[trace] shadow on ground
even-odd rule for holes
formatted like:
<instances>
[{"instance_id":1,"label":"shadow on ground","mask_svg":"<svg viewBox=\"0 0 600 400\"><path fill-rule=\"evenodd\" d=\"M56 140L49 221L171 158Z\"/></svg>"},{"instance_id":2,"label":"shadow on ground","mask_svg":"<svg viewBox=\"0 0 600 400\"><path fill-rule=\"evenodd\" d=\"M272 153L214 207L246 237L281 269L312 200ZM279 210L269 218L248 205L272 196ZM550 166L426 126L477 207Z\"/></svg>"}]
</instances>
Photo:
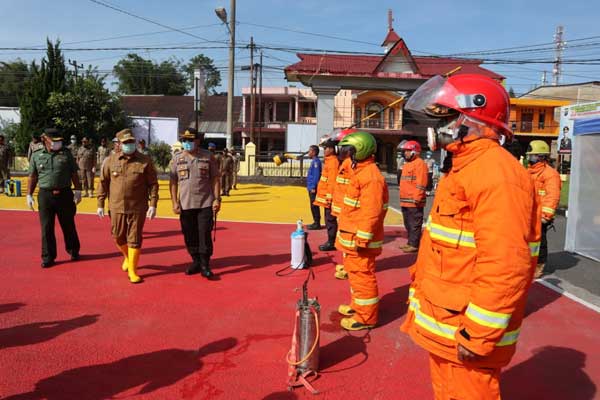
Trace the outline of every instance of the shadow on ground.
<instances>
[{"instance_id":1,"label":"shadow on ground","mask_svg":"<svg viewBox=\"0 0 600 400\"><path fill-rule=\"evenodd\" d=\"M0 348L5 348L23 346L35 344L51 340L60 335L92 324L97 322L99 315L85 315L74 319L31 323L8 328L0 329Z\"/></svg>"},{"instance_id":2,"label":"shadow on ground","mask_svg":"<svg viewBox=\"0 0 600 400\"><path fill-rule=\"evenodd\" d=\"M512 367L502 374L501 385L503 398L513 400L529 400L533 399L556 400L594 400L597 391L595 385L585 371L586 355L574 349L562 347L547 346L534 350L532 357L525 361Z\"/></svg>"},{"instance_id":3,"label":"shadow on ground","mask_svg":"<svg viewBox=\"0 0 600 400\"><path fill-rule=\"evenodd\" d=\"M203 366L202 358L212 353L221 353L233 348L237 345L237 339L230 337L210 343L197 350L167 349L128 357L111 363L101 364L77 368L65 371L51 377L43 379L36 384L34 391L9 397L5 400L45 399L52 400L67 399L90 400L101 400L113 398L120 393L142 385L137 394L143 395L173 384L200 370Z\"/></svg>"}]
</instances>

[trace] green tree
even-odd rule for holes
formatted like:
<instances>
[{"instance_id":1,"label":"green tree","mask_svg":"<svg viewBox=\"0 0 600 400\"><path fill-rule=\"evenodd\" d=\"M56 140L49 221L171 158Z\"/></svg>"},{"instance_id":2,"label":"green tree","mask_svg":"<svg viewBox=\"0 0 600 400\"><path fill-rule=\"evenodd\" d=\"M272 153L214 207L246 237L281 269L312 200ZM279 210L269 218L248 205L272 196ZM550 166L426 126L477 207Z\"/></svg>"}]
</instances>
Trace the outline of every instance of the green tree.
<instances>
[{"instance_id":1,"label":"green tree","mask_svg":"<svg viewBox=\"0 0 600 400\"><path fill-rule=\"evenodd\" d=\"M121 107L119 97L109 92L104 85L105 76L98 76L96 71L90 68L78 79L72 76L69 79L69 90L63 93L59 92L52 93L47 102L54 126L61 128L65 136L75 135L79 137L87 136L98 144L101 137L111 138L117 131L127 127L127 119Z\"/></svg>"},{"instance_id":2,"label":"green tree","mask_svg":"<svg viewBox=\"0 0 600 400\"><path fill-rule=\"evenodd\" d=\"M23 95L25 83L29 75L29 66L24 61L17 59L16 61L8 62L0 62L0 106L15 107L19 105L18 98Z\"/></svg>"},{"instance_id":3,"label":"green tree","mask_svg":"<svg viewBox=\"0 0 600 400\"><path fill-rule=\"evenodd\" d=\"M157 64L136 54L128 54L125 58L121 59L115 66L113 70L118 80L118 88L121 93L126 94L151 94L174 95L185 95L189 90L189 80L186 78L180 61L176 59L167 60Z\"/></svg>"},{"instance_id":4,"label":"green tree","mask_svg":"<svg viewBox=\"0 0 600 400\"><path fill-rule=\"evenodd\" d=\"M68 87L67 80L67 72L65 67L64 58L60 49L60 40L53 44L48 38L47 43L47 53L45 58L43 58L39 66L34 61L30 67L30 74L25 83L23 95L19 101L21 117L21 122L17 136L15 139L16 150L19 154L23 154L27 151L27 147L33 133L40 132L45 128L53 124L52 116L47 105L47 101L52 93L62 93L66 92Z\"/></svg>"},{"instance_id":5,"label":"green tree","mask_svg":"<svg viewBox=\"0 0 600 400\"><path fill-rule=\"evenodd\" d=\"M202 54L200 54L193 57L185 67L185 71L188 77L190 89L194 87L194 70L196 67L200 67L204 70L205 76L205 85L207 93L216 94L216 89L221 83L221 78L220 71L215 67L212 59Z\"/></svg>"},{"instance_id":6,"label":"green tree","mask_svg":"<svg viewBox=\"0 0 600 400\"><path fill-rule=\"evenodd\" d=\"M513 88L511 86L509 89L509 93L508 91L510 97L513 98L517 97L516 96Z\"/></svg>"},{"instance_id":7,"label":"green tree","mask_svg":"<svg viewBox=\"0 0 600 400\"><path fill-rule=\"evenodd\" d=\"M160 168L162 172L166 172L172 157L171 151L171 147L167 144L163 142L160 142L155 144L151 144L148 148L151 157L155 165Z\"/></svg>"}]
</instances>

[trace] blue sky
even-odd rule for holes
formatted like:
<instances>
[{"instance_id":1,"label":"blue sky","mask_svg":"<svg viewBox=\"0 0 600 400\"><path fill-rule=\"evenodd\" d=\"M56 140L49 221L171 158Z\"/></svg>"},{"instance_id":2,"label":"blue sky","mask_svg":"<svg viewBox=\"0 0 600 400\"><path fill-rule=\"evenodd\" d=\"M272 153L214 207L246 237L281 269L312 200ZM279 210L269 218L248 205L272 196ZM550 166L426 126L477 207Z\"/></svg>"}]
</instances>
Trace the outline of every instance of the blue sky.
<instances>
[{"instance_id":1,"label":"blue sky","mask_svg":"<svg viewBox=\"0 0 600 400\"><path fill-rule=\"evenodd\" d=\"M413 2L384 0L372 1L346 0L342 1L312 0L295 1L283 0L237 0L237 40L245 43L253 36L256 43L333 50L381 52L379 45L387 33L387 11L390 7L394 13L394 28L415 55L430 54L438 55L539 44L551 42L557 25L564 25L567 43L564 58L571 60L600 58L600 2L587 0L559 1L443 1L424 0ZM0 47L11 47L43 45L46 37L61 39L65 47L117 47L195 45L215 45L178 32L155 33L166 29L95 4L89 0L3 0L0 12ZM227 31L214 14L214 7L229 7L229 0L102 0L122 9L176 28L198 27L187 32L212 41L227 41ZM527 64L523 65L490 65L486 67L507 77L507 87L513 87L517 93L525 92L540 82L542 71L547 69L550 80L552 65ZM227 49L138 51L140 55L158 61L174 56L186 61L198 52L208 55L222 68L223 84L222 90L226 90ZM108 71L128 51L66 51L65 57L96 66L103 71ZM564 65L562 83L600 80L600 65ZM297 61L295 53L266 50L264 64L281 67ZM553 52L523 53L485 56L491 58L529 59L536 58L553 59ZM6 50L0 52L0 60L41 58L44 52L23 52ZM264 86L286 85L282 71L272 70L265 74ZM250 25L255 24L340 37L345 41ZM249 50L237 49L237 65L249 64ZM248 72L240 72L236 73L236 87L247 86L249 81ZM148 34L117 39L97 41L101 39L138 34ZM595 36L599 38L584 41L568 41Z\"/></svg>"}]
</instances>

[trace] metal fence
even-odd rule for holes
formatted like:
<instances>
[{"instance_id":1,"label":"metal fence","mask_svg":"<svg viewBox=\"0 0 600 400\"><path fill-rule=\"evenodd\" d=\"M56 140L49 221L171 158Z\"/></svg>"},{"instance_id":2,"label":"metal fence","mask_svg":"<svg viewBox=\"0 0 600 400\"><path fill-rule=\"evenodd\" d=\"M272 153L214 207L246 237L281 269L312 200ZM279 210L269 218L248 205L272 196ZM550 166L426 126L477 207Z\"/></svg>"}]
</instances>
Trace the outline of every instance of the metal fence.
<instances>
[{"instance_id":1,"label":"metal fence","mask_svg":"<svg viewBox=\"0 0 600 400\"><path fill-rule=\"evenodd\" d=\"M255 163L249 163L255 165L255 175L259 176L276 177L295 177L299 178L306 177L307 171L305 164L306 161L303 157L305 153L294 152L290 152L283 154L283 152L261 152L254 156L250 155L247 158L255 157ZM273 159L277 155L286 160L280 165L276 164Z\"/></svg>"}]
</instances>

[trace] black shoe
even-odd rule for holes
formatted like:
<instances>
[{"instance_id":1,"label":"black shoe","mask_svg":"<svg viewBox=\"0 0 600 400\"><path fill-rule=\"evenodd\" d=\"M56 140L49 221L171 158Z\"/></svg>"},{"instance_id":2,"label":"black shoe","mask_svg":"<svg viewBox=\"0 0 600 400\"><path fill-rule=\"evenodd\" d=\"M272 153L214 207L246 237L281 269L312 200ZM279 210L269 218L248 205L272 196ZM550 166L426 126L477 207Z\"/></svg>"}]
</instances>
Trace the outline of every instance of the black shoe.
<instances>
[{"instance_id":1,"label":"black shoe","mask_svg":"<svg viewBox=\"0 0 600 400\"><path fill-rule=\"evenodd\" d=\"M321 225L317 223L313 223L313 224L307 226L307 229L310 230L318 230L322 229Z\"/></svg>"},{"instance_id":2,"label":"black shoe","mask_svg":"<svg viewBox=\"0 0 600 400\"><path fill-rule=\"evenodd\" d=\"M186 269L185 274L187 275L191 275L196 274L200 272L200 268L197 265L193 264Z\"/></svg>"},{"instance_id":3,"label":"black shoe","mask_svg":"<svg viewBox=\"0 0 600 400\"><path fill-rule=\"evenodd\" d=\"M53 260L50 260L46 261L42 261L41 263L41 267L44 268L48 268L53 266L54 265L54 261Z\"/></svg>"},{"instance_id":4,"label":"black shoe","mask_svg":"<svg viewBox=\"0 0 600 400\"><path fill-rule=\"evenodd\" d=\"M336 250L336 249L333 243L329 242L327 242L319 246L319 250L322 251L331 251Z\"/></svg>"},{"instance_id":5,"label":"black shoe","mask_svg":"<svg viewBox=\"0 0 600 400\"><path fill-rule=\"evenodd\" d=\"M200 267L200 272L202 276L208 279L210 279L214 277L214 273L212 272L208 266L204 266Z\"/></svg>"},{"instance_id":6,"label":"black shoe","mask_svg":"<svg viewBox=\"0 0 600 400\"><path fill-rule=\"evenodd\" d=\"M72 253L71 256L71 261L79 261L80 259L80 254L78 253Z\"/></svg>"}]
</instances>

